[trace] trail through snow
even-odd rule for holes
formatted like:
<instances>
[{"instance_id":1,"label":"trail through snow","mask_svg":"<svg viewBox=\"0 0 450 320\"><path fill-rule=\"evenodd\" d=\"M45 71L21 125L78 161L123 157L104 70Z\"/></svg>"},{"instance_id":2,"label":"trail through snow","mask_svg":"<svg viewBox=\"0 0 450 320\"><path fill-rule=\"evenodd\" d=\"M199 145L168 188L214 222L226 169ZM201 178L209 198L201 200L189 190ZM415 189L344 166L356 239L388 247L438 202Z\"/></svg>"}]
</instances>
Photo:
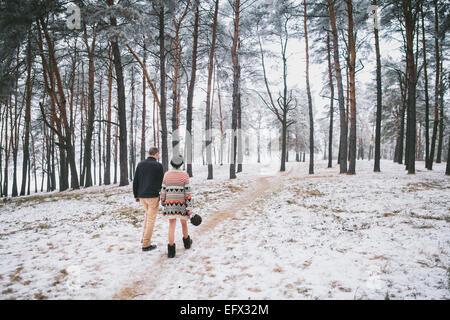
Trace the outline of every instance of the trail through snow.
<instances>
[{"instance_id":1,"label":"trail through snow","mask_svg":"<svg viewBox=\"0 0 450 320\"><path fill-rule=\"evenodd\" d=\"M202 235L209 232L214 232L214 228L221 223L225 223L225 220L233 218L239 211L251 205L254 200L266 193L282 188L288 177L298 177L300 173L300 166L290 168L289 172L280 173L270 176L265 176L247 181L248 186L242 191L240 196L236 199L228 206L211 212L206 220L198 229L195 233L196 237L195 246L210 248L219 244L208 241L208 242L203 241ZM127 299L134 298L152 290L154 286L158 285L159 277L149 277L147 273L144 279L134 280L132 284L121 289L119 293L113 296L114 298L123 299ZM152 265L152 275L162 273L169 267L170 263L164 255Z\"/></svg>"},{"instance_id":2,"label":"trail through snow","mask_svg":"<svg viewBox=\"0 0 450 320\"><path fill-rule=\"evenodd\" d=\"M155 251L143 252L139 249L144 212L142 206L133 200L130 186L95 187L83 190L22 197L0 204L0 276L1 298L8 299L382 299L450 299L450 179L443 174L445 164L439 165L431 172L419 169L416 175L406 175L403 167L388 161L382 161L382 173L372 173L372 161L358 161L356 176L340 175L337 166L327 170L325 161L317 161L315 175L308 175L308 164L291 162L286 173L277 173L277 167L264 165L247 165L236 180L228 180L226 167L216 167L214 180L205 180L206 173L203 168L195 168L195 176L192 180L195 211L204 217L200 227L188 226L194 246L186 251L182 244L181 226L177 225L175 238L177 253L174 259L167 259L167 221L158 216L152 242L159 246Z\"/></svg>"}]
</instances>

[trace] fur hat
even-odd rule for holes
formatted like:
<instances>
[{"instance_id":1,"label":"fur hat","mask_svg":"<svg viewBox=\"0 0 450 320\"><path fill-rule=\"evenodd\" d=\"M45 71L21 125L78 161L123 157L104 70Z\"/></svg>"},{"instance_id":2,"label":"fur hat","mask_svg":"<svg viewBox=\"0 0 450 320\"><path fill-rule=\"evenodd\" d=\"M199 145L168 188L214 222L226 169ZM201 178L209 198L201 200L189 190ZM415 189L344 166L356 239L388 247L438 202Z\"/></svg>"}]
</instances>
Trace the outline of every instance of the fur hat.
<instances>
[{"instance_id":1,"label":"fur hat","mask_svg":"<svg viewBox=\"0 0 450 320\"><path fill-rule=\"evenodd\" d=\"M184 160L182 155L178 154L179 155L174 155L171 160L171 164L176 165L174 166L179 166L183 164Z\"/></svg>"}]
</instances>

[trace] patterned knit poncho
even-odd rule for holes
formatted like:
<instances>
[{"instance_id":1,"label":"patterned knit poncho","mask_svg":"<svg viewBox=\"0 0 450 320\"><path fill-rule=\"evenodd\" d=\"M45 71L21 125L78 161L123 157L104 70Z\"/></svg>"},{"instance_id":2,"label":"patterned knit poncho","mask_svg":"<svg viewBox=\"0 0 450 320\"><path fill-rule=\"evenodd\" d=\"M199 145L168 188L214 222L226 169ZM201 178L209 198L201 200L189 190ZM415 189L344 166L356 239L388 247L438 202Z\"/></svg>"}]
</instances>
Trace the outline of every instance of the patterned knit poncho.
<instances>
[{"instance_id":1,"label":"patterned knit poncho","mask_svg":"<svg viewBox=\"0 0 450 320\"><path fill-rule=\"evenodd\" d=\"M177 218L188 220L190 215L192 214L192 205L191 190L189 182L189 175L184 171L177 169L173 169L165 173L160 194L161 202L164 207L162 214L170 219Z\"/></svg>"}]
</instances>

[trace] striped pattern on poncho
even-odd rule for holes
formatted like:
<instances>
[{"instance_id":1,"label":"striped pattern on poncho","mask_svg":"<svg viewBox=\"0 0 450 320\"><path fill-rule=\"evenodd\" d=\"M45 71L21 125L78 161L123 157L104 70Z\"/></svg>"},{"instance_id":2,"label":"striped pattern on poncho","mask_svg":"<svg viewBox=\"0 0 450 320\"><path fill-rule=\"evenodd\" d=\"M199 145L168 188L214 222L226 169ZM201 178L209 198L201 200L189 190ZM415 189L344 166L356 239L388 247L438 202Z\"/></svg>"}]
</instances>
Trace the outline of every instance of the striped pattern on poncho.
<instances>
[{"instance_id":1,"label":"striped pattern on poncho","mask_svg":"<svg viewBox=\"0 0 450 320\"><path fill-rule=\"evenodd\" d=\"M162 204L164 207L162 214L171 218L179 217L187 220L192 213L192 203L191 190L189 182L189 177L187 173L178 169L174 169L165 173L163 180L162 187L160 195Z\"/></svg>"}]
</instances>

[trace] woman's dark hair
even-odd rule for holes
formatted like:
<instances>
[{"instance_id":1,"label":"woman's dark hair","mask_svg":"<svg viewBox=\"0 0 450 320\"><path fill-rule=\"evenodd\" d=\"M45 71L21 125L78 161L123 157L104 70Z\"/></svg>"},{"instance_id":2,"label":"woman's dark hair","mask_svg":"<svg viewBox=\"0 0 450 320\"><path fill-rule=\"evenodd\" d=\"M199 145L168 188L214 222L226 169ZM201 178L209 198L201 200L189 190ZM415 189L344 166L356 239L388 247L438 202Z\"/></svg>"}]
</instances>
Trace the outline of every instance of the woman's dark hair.
<instances>
[{"instance_id":1,"label":"woman's dark hair","mask_svg":"<svg viewBox=\"0 0 450 320\"><path fill-rule=\"evenodd\" d=\"M178 169L183 165L183 161L181 164L177 165L176 165L171 161L170 163L172 166L173 167L176 169Z\"/></svg>"}]
</instances>

